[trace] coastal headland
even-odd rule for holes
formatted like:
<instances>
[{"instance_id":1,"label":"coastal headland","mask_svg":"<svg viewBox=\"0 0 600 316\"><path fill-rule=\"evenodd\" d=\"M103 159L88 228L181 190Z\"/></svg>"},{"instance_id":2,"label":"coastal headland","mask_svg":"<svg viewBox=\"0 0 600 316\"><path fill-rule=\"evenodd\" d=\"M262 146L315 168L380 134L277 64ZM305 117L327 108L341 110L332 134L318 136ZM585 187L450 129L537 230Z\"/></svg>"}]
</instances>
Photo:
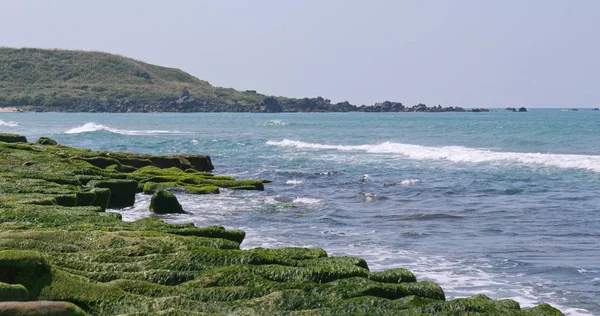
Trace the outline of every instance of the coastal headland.
<instances>
[{"instance_id":1,"label":"coastal headland","mask_svg":"<svg viewBox=\"0 0 600 316\"><path fill-rule=\"evenodd\" d=\"M153 65L129 58L108 53L49 49L23 48L0 48L0 108L24 111L47 112L249 112L267 113L288 112L485 112L489 109L467 109L457 106L430 106L419 104L410 106L397 102L387 101L369 105L354 105L347 102L333 103L324 97L302 98L289 98L281 96L268 96L253 90L240 91L229 88L216 87L181 70Z\"/></svg>"},{"instance_id":2,"label":"coastal headland","mask_svg":"<svg viewBox=\"0 0 600 316\"><path fill-rule=\"evenodd\" d=\"M43 137L31 144L22 135L0 134L0 313L51 312L62 315L184 315L231 314L257 315L270 314L304 314L338 315L342 314L387 315L563 315L547 303L528 309L521 309L519 303L511 299L495 300L479 293L467 298L447 300L442 288L433 282L419 281L413 273L400 267L384 271L370 271L367 261L356 257L331 257L322 249L292 248L240 250L245 234L242 230L228 230L218 226L200 228L191 224L167 224L160 219L160 215L131 222L123 222L119 213L106 211L134 205L137 194L154 194L157 200L162 196L173 199L169 192L192 194L217 194L222 190L264 190L269 180L240 180L210 173L213 168L210 157L202 155L159 156L112 152L99 152L62 146L51 139ZM186 212L176 207L173 212Z\"/></svg>"}]
</instances>

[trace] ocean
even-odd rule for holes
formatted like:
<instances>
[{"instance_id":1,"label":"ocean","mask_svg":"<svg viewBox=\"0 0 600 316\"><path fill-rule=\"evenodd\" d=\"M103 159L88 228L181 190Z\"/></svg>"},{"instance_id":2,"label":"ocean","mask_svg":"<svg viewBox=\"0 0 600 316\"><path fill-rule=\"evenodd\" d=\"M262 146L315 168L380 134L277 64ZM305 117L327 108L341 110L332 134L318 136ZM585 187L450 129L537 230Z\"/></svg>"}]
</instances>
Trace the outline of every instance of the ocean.
<instances>
[{"instance_id":1,"label":"ocean","mask_svg":"<svg viewBox=\"0 0 600 316\"><path fill-rule=\"evenodd\" d=\"M177 195L187 213L159 216L172 223L193 222L199 226L216 225L246 230L247 236L241 247L317 247L325 249L330 255L351 255L366 259L372 271L401 267L412 270L419 280L431 280L441 285L449 299L482 293L496 299L514 298L523 308L547 302L569 315L600 315L600 111L590 110L531 109L525 113L494 111L486 113L133 113L121 114L83 113L0 113L0 132L19 133L34 141L40 136L49 136L64 145L95 150L124 151L165 155L183 153L211 155L216 174L231 175L240 179L270 179L264 192L223 190L219 195ZM148 211L149 197L139 194L134 207L118 210L126 221L155 215Z\"/></svg>"}]
</instances>

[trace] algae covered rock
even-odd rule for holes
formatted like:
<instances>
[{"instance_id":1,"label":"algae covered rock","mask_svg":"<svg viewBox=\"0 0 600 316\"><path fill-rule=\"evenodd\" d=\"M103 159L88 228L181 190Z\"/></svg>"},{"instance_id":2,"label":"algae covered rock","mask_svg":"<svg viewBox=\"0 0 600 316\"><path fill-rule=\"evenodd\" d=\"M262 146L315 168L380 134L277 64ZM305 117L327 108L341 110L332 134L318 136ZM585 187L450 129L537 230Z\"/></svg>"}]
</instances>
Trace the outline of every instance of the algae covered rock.
<instances>
[{"instance_id":1,"label":"algae covered rock","mask_svg":"<svg viewBox=\"0 0 600 316\"><path fill-rule=\"evenodd\" d=\"M181 205L175 196L170 192L166 190L162 189L157 189L154 193L151 199L150 210L155 213L161 214L174 213L184 213L183 209Z\"/></svg>"},{"instance_id":2,"label":"algae covered rock","mask_svg":"<svg viewBox=\"0 0 600 316\"><path fill-rule=\"evenodd\" d=\"M18 134L2 133L0 133L0 142L13 143L27 143L27 141L26 137Z\"/></svg>"},{"instance_id":3,"label":"algae covered rock","mask_svg":"<svg viewBox=\"0 0 600 316\"><path fill-rule=\"evenodd\" d=\"M40 137L36 142L36 144L41 145L54 145L54 146L58 145L58 142L48 137Z\"/></svg>"}]
</instances>

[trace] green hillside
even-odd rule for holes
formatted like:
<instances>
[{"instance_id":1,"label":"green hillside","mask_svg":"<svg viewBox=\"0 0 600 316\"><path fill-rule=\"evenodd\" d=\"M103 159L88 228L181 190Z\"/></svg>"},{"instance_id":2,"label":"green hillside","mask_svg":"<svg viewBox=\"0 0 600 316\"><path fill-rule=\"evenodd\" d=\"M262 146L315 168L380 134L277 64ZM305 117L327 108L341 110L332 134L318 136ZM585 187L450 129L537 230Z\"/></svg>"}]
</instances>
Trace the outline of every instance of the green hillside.
<instances>
[{"instance_id":1,"label":"green hillside","mask_svg":"<svg viewBox=\"0 0 600 316\"><path fill-rule=\"evenodd\" d=\"M17 106L32 105L46 107L69 107L92 101L110 104L120 100L128 100L140 103L156 103L162 100L175 99L187 94L200 102L216 104L234 104L243 105L260 103L266 96L251 92L242 92L232 89L213 87L207 82L196 78L178 69L157 66L117 55L99 52L95 52L25 48L21 49L7 48L0 48L0 106Z\"/></svg>"}]
</instances>

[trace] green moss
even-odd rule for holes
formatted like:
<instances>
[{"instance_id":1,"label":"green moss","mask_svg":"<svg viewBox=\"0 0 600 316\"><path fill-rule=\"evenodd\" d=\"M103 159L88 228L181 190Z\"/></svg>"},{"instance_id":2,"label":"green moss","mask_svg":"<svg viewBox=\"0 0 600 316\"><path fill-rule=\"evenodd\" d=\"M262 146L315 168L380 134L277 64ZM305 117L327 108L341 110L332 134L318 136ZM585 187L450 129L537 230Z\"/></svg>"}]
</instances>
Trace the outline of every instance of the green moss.
<instances>
[{"instance_id":1,"label":"green moss","mask_svg":"<svg viewBox=\"0 0 600 316\"><path fill-rule=\"evenodd\" d=\"M395 268L397 269L392 269L384 271L376 272L371 272L369 275L369 279L379 282L388 283L414 282L416 282L416 277L410 271L400 268Z\"/></svg>"},{"instance_id":2,"label":"green moss","mask_svg":"<svg viewBox=\"0 0 600 316\"><path fill-rule=\"evenodd\" d=\"M184 212L182 207L175 196L170 192L162 189L158 189L153 194L149 208L152 212L160 214L173 213L182 213Z\"/></svg>"}]
</instances>

